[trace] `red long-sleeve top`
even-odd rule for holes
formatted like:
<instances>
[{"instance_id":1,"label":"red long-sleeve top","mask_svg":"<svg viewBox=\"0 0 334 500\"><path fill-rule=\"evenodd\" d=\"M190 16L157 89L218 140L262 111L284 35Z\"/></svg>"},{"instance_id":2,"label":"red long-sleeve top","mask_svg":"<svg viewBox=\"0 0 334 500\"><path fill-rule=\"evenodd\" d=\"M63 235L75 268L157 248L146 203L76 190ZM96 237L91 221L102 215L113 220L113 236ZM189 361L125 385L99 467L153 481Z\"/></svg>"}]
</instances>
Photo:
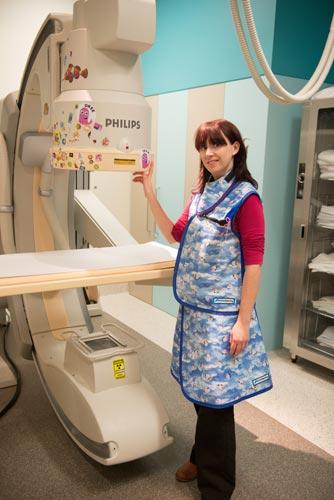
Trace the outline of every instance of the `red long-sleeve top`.
<instances>
[{"instance_id":1,"label":"red long-sleeve top","mask_svg":"<svg viewBox=\"0 0 334 500\"><path fill-rule=\"evenodd\" d=\"M262 265L263 261L265 238L265 223L264 219L263 206L258 196L252 193L244 202L239 209L234 219L233 224L234 231L238 233L240 237L241 248L244 260L244 265L248 265L257 264ZM172 235L176 241L180 242L189 217L190 199L186 205L180 217L172 228Z\"/></svg>"}]
</instances>

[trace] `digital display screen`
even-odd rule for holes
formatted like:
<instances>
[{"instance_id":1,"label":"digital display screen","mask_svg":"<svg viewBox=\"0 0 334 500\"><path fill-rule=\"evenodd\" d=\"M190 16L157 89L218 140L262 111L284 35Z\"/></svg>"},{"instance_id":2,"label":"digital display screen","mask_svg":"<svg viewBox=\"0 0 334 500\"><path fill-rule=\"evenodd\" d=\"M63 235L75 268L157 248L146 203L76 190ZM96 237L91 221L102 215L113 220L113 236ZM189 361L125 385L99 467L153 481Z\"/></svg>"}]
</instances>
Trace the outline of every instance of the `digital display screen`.
<instances>
[{"instance_id":1,"label":"digital display screen","mask_svg":"<svg viewBox=\"0 0 334 500\"><path fill-rule=\"evenodd\" d=\"M84 343L90 348L94 351L102 350L117 347L120 345L115 342L109 337L100 337L102 338L98 338L90 340L85 340Z\"/></svg>"}]
</instances>

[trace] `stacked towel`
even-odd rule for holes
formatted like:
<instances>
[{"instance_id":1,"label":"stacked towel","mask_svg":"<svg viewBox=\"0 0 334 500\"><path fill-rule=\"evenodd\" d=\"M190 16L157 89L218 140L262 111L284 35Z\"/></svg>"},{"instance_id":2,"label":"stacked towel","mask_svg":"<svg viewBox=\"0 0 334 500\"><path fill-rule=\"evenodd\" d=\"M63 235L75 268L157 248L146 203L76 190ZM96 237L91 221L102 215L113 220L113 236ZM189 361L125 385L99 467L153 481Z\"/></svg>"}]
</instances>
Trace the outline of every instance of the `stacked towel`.
<instances>
[{"instance_id":1,"label":"stacked towel","mask_svg":"<svg viewBox=\"0 0 334 500\"><path fill-rule=\"evenodd\" d=\"M333 229L334 229L334 206L329 206L323 205L320 210L318 214L316 224L322 227Z\"/></svg>"},{"instance_id":2,"label":"stacked towel","mask_svg":"<svg viewBox=\"0 0 334 500\"><path fill-rule=\"evenodd\" d=\"M334 180L334 150L325 150L318 154L318 158L317 162L319 166L320 170L320 179Z\"/></svg>"},{"instance_id":3,"label":"stacked towel","mask_svg":"<svg viewBox=\"0 0 334 500\"><path fill-rule=\"evenodd\" d=\"M313 259L309 264L309 268L312 269L312 272L323 272L331 274L334 274L334 253L327 254L323 253L321 253Z\"/></svg>"},{"instance_id":4,"label":"stacked towel","mask_svg":"<svg viewBox=\"0 0 334 500\"><path fill-rule=\"evenodd\" d=\"M334 328L332 325L331 327L327 327L322 333L322 334L317 337L316 341L321 345L327 347L334 348Z\"/></svg>"},{"instance_id":5,"label":"stacked towel","mask_svg":"<svg viewBox=\"0 0 334 500\"><path fill-rule=\"evenodd\" d=\"M334 315L334 296L324 296L317 300L312 301L312 304L314 308L319 310L320 311L326 312Z\"/></svg>"}]
</instances>

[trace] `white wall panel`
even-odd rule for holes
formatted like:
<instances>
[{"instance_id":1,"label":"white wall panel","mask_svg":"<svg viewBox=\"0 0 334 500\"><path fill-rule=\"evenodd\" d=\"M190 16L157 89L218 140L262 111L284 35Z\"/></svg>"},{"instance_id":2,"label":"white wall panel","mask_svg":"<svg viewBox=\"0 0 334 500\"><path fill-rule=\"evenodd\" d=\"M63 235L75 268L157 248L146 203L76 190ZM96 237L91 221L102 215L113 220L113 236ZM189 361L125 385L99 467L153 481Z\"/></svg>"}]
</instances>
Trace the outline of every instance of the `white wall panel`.
<instances>
[{"instance_id":1,"label":"white wall panel","mask_svg":"<svg viewBox=\"0 0 334 500\"><path fill-rule=\"evenodd\" d=\"M38 32L47 15L51 12L72 13L74 0L35 0L31 1L23 0L0 0L0 65L1 69L0 92L0 99L4 98L8 94L19 89L24 70L30 50Z\"/></svg>"},{"instance_id":2,"label":"white wall panel","mask_svg":"<svg viewBox=\"0 0 334 500\"><path fill-rule=\"evenodd\" d=\"M192 189L197 180L199 169L199 157L194 145L194 137L197 127L203 122L223 117L224 101L224 84L219 84L198 88L192 89L188 91L188 113L187 118L186 143L186 160L185 183L184 193L185 197L185 201L188 199Z\"/></svg>"}]
</instances>

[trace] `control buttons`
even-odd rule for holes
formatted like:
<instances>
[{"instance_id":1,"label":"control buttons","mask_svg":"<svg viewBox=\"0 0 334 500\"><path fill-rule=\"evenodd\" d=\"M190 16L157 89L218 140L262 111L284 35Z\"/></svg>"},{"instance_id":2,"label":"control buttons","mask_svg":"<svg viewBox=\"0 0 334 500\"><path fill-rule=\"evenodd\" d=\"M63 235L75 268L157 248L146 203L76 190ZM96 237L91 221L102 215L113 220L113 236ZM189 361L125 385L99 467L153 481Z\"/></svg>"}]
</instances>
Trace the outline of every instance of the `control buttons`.
<instances>
[{"instance_id":1,"label":"control buttons","mask_svg":"<svg viewBox=\"0 0 334 500\"><path fill-rule=\"evenodd\" d=\"M124 152L126 152L126 153L130 151L130 143L128 139L126 138L122 138L120 141L119 145L119 149Z\"/></svg>"}]
</instances>

